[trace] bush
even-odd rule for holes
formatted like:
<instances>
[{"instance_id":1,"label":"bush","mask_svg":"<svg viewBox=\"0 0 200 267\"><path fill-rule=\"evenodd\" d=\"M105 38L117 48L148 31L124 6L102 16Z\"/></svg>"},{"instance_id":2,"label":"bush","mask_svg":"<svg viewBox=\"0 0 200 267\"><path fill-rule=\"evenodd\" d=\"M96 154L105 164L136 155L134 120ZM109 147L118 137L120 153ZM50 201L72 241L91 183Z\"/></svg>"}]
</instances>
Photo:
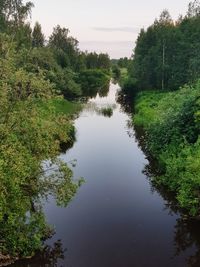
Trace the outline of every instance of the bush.
<instances>
[{"instance_id":1,"label":"bush","mask_svg":"<svg viewBox=\"0 0 200 267\"><path fill-rule=\"evenodd\" d=\"M120 83L122 87L122 92L126 95L132 98L133 97L135 97L139 91L138 86L137 88L137 83L135 79L128 77L124 78L126 79L122 79Z\"/></svg>"},{"instance_id":2,"label":"bush","mask_svg":"<svg viewBox=\"0 0 200 267\"><path fill-rule=\"evenodd\" d=\"M82 71L78 77L78 78L77 82L81 84L81 87L83 91L83 94L86 95L91 90L95 90L93 91L100 89L106 85L109 81L110 80L110 76L102 70L92 69L88 70Z\"/></svg>"}]
</instances>

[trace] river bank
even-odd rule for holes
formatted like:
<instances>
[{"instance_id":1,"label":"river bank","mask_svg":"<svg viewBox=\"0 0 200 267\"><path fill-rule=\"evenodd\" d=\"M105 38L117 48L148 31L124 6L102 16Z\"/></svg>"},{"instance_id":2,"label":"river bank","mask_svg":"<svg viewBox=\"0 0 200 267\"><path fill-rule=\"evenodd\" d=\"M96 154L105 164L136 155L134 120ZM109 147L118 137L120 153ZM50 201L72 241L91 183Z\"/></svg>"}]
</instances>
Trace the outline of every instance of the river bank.
<instances>
[{"instance_id":1,"label":"river bank","mask_svg":"<svg viewBox=\"0 0 200 267\"><path fill-rule=\"evenodd\" d=\"M192 87L187 86L175 92L143 92L138 95L135 102L135 114L133 118L135 125L143 127L145 131L146 146L149 152L158 161L159 171L160 174L154 177L154 182L165 186L171 191L175 193L179 206L184 209L191 217L199 218L200 212L200 205L199 188L200 180L199 175L200 167L199 112L199 82Z\"/></svg>"}]
</instances>

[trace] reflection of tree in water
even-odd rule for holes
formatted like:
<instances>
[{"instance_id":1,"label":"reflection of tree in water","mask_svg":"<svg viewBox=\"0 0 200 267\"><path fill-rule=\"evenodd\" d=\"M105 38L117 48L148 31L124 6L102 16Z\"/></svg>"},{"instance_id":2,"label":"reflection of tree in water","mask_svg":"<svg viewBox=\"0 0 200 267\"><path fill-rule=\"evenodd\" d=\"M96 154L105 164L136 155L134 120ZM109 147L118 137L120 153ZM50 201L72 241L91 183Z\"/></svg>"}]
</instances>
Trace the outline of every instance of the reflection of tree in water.
<instances>
[{"instance_id":1,"label":"reflection of tree in water","mask_svg":"<svg viewBox=\"0 0 200 267\"><path fill-rule=\"evenodd\" d=\"M98 93L100 97L106 97L108 95L109 91L110 84L109 82L104 85L105 86L99 87L88 87L84 89L83 94L86 99L87 100L91 98L96 98Z\"/></svg>"},{"instance_id":2,"label":"reflection of tree in water","mask_svg":"<svg viewBox=\"0 0 200 267\"><path fill-rule=\"evenodd\" d=\"M99 89L99 96L102 97L107 97L109 92L110 85L108 82L105 86Z\"/></svg>"},{"instance_id":3,"label":"reflection of tree in water","mask_svg":"<svg viewBox=\"0 0 200 267\"><path fill-rule=\"evenodd\" d=\"M44 250L42 252L38 253L31 259L30 259L19 261L16 263L10 266L11 267L29 267L58 267L59 262L64 260L64 255L66 251L66 250L63 249L63 246L60 240L56 241L53 246L46 246Z\"/></svg>"},{"instance_id":4,"label":"reflection of tree in water","mask_svg":"<svg viewBox=\"0 0 200 267\"><path fill-rule=\"evenodd\" d=\"M197 252L190 252L195 254L190 256L186 260L186 266L191 267L200 267L200 222L194 219L189 218L180 208L177 204L176 198L174 194L166 190L166 188L158 185L154 183L149 178L152 189L152 191L156 191L165 201L164 205L164 209L168 211L172 215L176 214L180 217L176 220L176 224L174 228L174 249L175 247L174 258L178 256L185 252L189 249ZM151 173L145 173L151 176L151 177L157 175L157 172L153 174L151 171ZM153 168L148 168L148 171L153 170Z\"/></svg>"},{"instance_id":5,"label":"reflection of tree in water","mask_svg":"<svg viewBox=\"0 0 200 267\"><path fill-rule=\"evenodd\" d=\"M97 88L93 88L89 87L91 88L87 87L89 88L85 89L83 93L84 97L86 97L87 101L89 98L96 98L97 94L99 89Z\"/></svg>"},{"instance_id":6,"label":"reflection of tree in water","mask_svg":"<svg viewBox=\"0 0 200 267\"><path fill-rule=\"evenodd\" d=\"M128 96L123 94L122 91L119 91L116 97L117 104L118 102L121 106L121 109L126 113L130 115L133 113L134 107L133 102L133 98L132 98Z\"/></svg>"},{"instance_id":7,"label":"reflection of tree in water","mask_svg":"<svg viewBox=\"0 0 200 267\"><path fill-rule=\"evenodd\" d=\"M191 267L200 267L200 221L193 219L189 218L186 214L184 210L181 210L177 203L175 194L169 191L164 187L155 183L153 178L157 177L158 175L162 174L162 170L160 170L156 161L149 152L147 148L145 140L146 140L145 132L141 127L137 127L133 124L132 117L127 123L127 132L130 137L137 139L138 145L142 150L146 156L149 163L146 165L143 171L146 176L148 177L152 192L156 192L163 198L165 202L165 208L170 214L179 216L176 222L174 233L174 244L175 250L174 257L178 256L182 253L189 249L195 251L196 248L196 254L194 251L194 255L189 256L186 261L186 266ZM123 97L119 95L118 97L118 101L121 105L121 108L130 115L130 111L132 112L133 110Z\"/></svg>"}]
</instances>

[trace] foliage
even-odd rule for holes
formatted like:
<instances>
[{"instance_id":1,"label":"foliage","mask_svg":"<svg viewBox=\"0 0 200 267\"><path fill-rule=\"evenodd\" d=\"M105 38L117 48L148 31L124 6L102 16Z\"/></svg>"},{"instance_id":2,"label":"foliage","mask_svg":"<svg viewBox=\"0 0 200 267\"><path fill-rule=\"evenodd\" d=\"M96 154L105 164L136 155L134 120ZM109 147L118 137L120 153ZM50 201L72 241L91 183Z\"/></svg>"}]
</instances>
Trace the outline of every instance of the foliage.
<instances>
[{"instance_id":1,"label":"foliage","mask_svg":"<svg viewBox=\"0 0 200 267\"><path fill-rule=\"evenodd\" d=\"M200 179L199 175L200 167L200 141L199 137L200 131L200 119L199 115L200 111L200 82L196 82L195 86L186 86L175 92L144 92L139 94L136 101L136 115L133 117L136 124L144 127L147 133L147 145L149 150L158 161L163 174L155 178L156 182L168 186L170 190L175 191L177 195L177 199L181 207L189 210L190 214L194 216L199 216L200 210Z\"/></svg>"},{"instance_id":2,"label":"foliage","mask_svg":"<svg viewBox=\"0 0 200 267\"><path fill-rule=\"evenodd\" d=\"M122 87L122 93L130 97L131 98L135 97L139 91L139 88L137 87L136 80L133 78L126 76L121 76L120 83Z\"/></svg>"},{"instance_id":3,"label":"foliage","mask_svg":"<svg viewBox=\"0 0 200 267\"><path fill-rule=\"evenodd\" d=\"M35 47L43 47L45 42L45 38L43 32L42 34L42 29L41 25L37 22L36 21L32 34L32 46Z\"/></svg>"},{"instance_id":4,"label":"foliage","mask_svg":"<svg viewBox=\"0 0 200 267\"><path fill-rule=\"evenodd\" d=\"M10 26L15 24L15 26L16 26L23 23L28 16L29 16L31 12L31 8L33 7L33 3L31 2L27 2L24 4L22 0L2 0L0 4L0 15L4 21L4 22Z\"/></svg>"},{"instance_id":5,"label":"foliage","mask_svg":"<svg viewBox=\"0 0 200 267\"><path fill-rule=\"evenodd\" d=\"M90 95L96 95L97 92L102 88L103 88L109 83L110 77L107 73L101 70L97 69L90 69L80 72L80 73L78 77L79 82L81 83L81 87L85 96Z\"/></svg>"},{"instance_id":6,"label":"foliage","mask_svg":"<svg viewBox=\"0 0 200 267\"><path fill-rule=\"evenodd\" d=\"M186 84L194 82L199 78L200 74L199 40L200 32L200 17L199 15L200 5L199 1L195 0L189 4L187 15L180 17L177 21L173 21L168 11L164 10L161 14L159 19L156 19L152 25L147 28L147 30L141 29L140 33L137 40L132 62L129 66L129 77L136 82L132 89L139 88L136 90L160 90L160 89L173 91Z\"/></svg>"},{"instance_id":7,"label":"foliage","mask_svg":"<svg viewBox=\"0 0 200 267\"><path fill-rule=\"evenodd\" d=\"M85 56L85 61L87 69L98 69L109 70L111 66L109 56L106 54L100 53L98 56L98 54L94 52L95 53L86 53Z\"/></svg>"},{"instance_id":8,"label":"foliage","mask_svg":"<svg viewBox=\"0 0 200 267\"><path fill-rule=\"evenodd\" d=\"M122 58L121 58L117 61L117 65L122 69L125 69L123 68L128 69L129 68L131 61L131 59L129 59L126 57Z\"/></svg>"},{"instance_id":9,"label":"foliage","mask_svg":"<svg viewBox=\"0 0 200 267\"><path fill-rule=\"evenodd\" d=\"M78 41L74 38L70 36L69 35L69 29L63 28L61 28L58 24L53 30L53 32L49 39L49 47L53 48L55 51L57 59L58 64L62 66L64 68L71 66L73 69L73 67L76 63L76 62L78 55Z\"/></svg>"},{"instance_id":10,"label":"foliage","mask_svg":"<svg viewBox=\"0 0 200 267\"><path fill-rule=\"evenodd\" d=\"M121 72L119 67L117 65L113 65L112 68L112 73L113 77L115 80L119 80L121 76Z\"/></svg>"}]
</instances>

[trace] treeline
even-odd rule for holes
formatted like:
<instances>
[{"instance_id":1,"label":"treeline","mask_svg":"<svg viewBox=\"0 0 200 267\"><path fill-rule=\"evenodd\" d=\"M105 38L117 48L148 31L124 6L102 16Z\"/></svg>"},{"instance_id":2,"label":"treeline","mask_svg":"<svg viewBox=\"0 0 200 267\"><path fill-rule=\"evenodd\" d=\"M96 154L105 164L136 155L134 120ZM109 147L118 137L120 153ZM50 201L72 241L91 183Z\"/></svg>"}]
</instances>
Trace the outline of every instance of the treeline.
<instances>
[{"instance_id":1,"label":"treeline","mask_svg":"<svg viewBox=\"0 0 200 267\"><path fill-rule=\"evenodd\" d=\"M112 70L112 74L114 79L119 82L121 80L125 80L123 79L127 78L127 71L131 65L132 62L131 59L130 59L126 57L118 59L113 59L111 60Z\"/></svg>"},{"instance_id":2,"label":"treeline","mask_svg":"<svg viewBox=\"0 0 200 267\"><path fill-rule=\"evenodd\" d=\"M77 40L69 35L69 29L56 26L48 40L46 40L40 24L36 23L32 30L28 21L33 5L30 1L25 3L21 0L0 0L0 7L0 143L0 265L4 265L16 259L34 255L35 251L41 249L45 238L49 237L53 230L46 223L41 203L41 199L49 194L53 195L59 205L67 205L77 190L79 183L72 180L72 171L62 162L57 159L62 143L69 145L73 143L75 136L75 131L72 123L68 115L74 112L78 105L63 99L63 94L66 99L79 97L86 94L86 86L90 86L89 80L93 81L92 89L96 92L109 83L110 73L110 61L108 55L101 54L97 56L89 53L84 53L79 50ZM51 165L41 164L48 159Z\"/></svg>"},{"instance_id":3,"label":"treeline","mask_svg":"<svg viewBox=\"0 0 200 267\"><path fill-rule=\"evenodd\" d=\"M62 93L67 98L71 98L81 96L84 92L79 79L79 75L83 72L87 79L87 74L86 70L90 70L89 75L91 75L91 70L99 69L108 79L110 67L110 60L107 54L85 53L80 51L78 47L78 41L70 35L69 29L60 27L59 25L55 26L48 40L46 40L41 26L37 21L33 29L31 29L30 23L26 20L30 14L33 4L29 2L23 5L23 1L15 1L3 0L0 4L0 32L11 37L16 46L16 51L18 54L18 67L26 69L30 73L37 73L42 71L45 78L55 85L56 89ZM94 70L94 76L96 74Z\"/></svg>"},{"instance_id":4,"label":"treeline","mask_svg":"<svg viewBox=\"0 0 200 267\"><path fill-rule=\"evenodd\" d=\"M199 1L195 0L189 4L188 10L186 16L180 16L177 21L173 21L168 11L165 10L161 13L160 18L155 20L153 24L146 29L147 30L142 29L138 37L134 51L132 63L129 69L129 79L125 83L125 90L130 91L134 88L137 90L175 90L185 84L192 83L200 77L200 7Z\"/></svg>"}]
</instances>

